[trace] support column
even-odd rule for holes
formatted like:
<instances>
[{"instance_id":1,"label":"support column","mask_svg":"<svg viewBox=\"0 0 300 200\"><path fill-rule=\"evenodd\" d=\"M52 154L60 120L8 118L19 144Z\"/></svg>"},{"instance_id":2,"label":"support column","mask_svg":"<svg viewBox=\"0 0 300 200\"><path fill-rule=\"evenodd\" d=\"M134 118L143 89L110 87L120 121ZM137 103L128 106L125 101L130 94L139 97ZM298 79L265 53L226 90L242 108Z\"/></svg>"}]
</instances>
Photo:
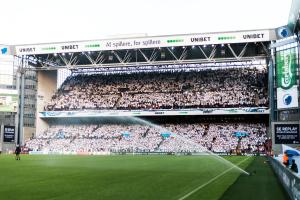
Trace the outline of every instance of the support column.
<instances>
[{"instance_id":1,"label":"support column","mask_svg":"<svg viewBox=\"0 0 300 200\"><path fill-rule=\"evenodd\" d=\"M25 56L22 56L20 65L18 66L17 79L18 83L17 83L19 98L18 116L16 121L17 127L17 133L16 144L21 145L23 145L24 141L23 140L23 127L24 123L23 119L24 113L24 97L25 73L24 69L26 64L26 60Z\"/></svg>"}]
</instances>

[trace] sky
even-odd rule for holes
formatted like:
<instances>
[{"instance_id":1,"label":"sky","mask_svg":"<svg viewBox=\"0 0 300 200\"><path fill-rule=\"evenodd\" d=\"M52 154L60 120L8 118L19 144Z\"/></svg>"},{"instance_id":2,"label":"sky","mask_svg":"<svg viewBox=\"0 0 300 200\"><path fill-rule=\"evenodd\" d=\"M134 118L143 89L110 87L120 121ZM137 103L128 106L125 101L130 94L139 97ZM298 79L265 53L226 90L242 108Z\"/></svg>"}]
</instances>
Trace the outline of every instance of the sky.
<instances>
[{"instance_id":1,"label":"sky","mask_svg":"<svg viewBox=\"0 0 300 200\"><path fill-rule=\"evenodd\" d=\"M228 31L249 30L275 28L287 24L289 12L292 0L104 0L0 0L0 44L5 44L9 45L76 41L126 37L166 35L201 33Z\"/></svg>"}]
</instances>

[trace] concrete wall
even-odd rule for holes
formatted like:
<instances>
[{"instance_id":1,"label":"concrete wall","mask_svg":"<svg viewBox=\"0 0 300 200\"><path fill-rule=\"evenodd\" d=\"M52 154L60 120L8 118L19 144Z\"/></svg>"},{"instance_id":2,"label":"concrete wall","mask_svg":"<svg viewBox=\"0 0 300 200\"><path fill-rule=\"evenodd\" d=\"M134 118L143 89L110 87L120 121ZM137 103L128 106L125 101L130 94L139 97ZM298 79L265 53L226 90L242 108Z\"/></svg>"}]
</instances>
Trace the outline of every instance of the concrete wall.
<instances>
[{"instance_id":1,"label":"concrete wall","mask_svg":"<svg viewBox=\"0 0 300 200\"><path fill-rule=\"evenodd\" d=\"M57 72L58 71L55 70L51 71L39 71L37 75L37 101L36 128L36 132L34 133L38 134L44 131L44 130L48 128L48 123L42 119L39 118L39 112L44 111L44 107L48 101L49 102L51 98L56 91L57 79Z\"/></svg>"},{"instance_id":2,"label":"concrete wall","mask_svg":"<svg viewBox=\"0 0 300 200\"><path fill-rule=\"evenodd\" d=\"M289 195L292 200L299 200L300 198L300 177L296 175L298 174L293 173L290 169L286 167L277 160L272 158L268 158L279 180L286 191ZM299 165L298 168L299 170Z\"/></svg>"}]
</instances>

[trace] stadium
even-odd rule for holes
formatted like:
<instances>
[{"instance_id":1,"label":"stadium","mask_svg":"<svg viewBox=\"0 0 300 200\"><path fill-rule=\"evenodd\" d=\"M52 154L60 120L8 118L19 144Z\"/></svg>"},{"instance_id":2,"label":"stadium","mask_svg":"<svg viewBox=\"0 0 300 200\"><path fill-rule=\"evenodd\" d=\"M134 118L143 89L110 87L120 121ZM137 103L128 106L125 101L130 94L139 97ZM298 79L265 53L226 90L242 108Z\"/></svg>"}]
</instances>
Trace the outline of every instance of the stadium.
<instances>
[{"instance_id":1,"label":"stadium","mask_svg":"<svg viewBox=\"0 0 300 200\"><path fill-rule=\"evenodd\" d=\"M264 29L157 35L152 36L142 35L113 37L96 40L89 40L5 45L1 44L0 69L0 199L48 199L63 200L74 199L122 199L135 200L139 199L184 200L201 199L205 200L266 199L279 200L290 199L295 200L300 199L300 100L300 66L299 62L300 30L300 1L292 0L288 18L283 26Z\"/></svg>"}]
</instances>

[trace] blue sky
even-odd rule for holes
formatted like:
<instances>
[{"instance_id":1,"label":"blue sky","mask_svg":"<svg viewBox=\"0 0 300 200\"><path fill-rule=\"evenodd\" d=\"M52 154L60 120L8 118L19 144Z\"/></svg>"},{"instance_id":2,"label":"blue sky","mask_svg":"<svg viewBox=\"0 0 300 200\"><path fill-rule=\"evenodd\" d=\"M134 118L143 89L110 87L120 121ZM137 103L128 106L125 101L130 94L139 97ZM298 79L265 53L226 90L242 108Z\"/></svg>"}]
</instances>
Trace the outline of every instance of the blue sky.
<instances>
[{"instance_id":1,"label":"blue sky","mask_svg":"<svg viewBox=\"0 0 300 200\"><path fill-rule=\"evenodd\" d=\"M177 0L77 0L0 0L0 14L1 20L0 27L0 44L22 44L75 41L80 40L89 40L116 37L164 35L228 31L261 29L278 27L287 24L289 12L292 0Z\"/></svg>"}]
</instances>

